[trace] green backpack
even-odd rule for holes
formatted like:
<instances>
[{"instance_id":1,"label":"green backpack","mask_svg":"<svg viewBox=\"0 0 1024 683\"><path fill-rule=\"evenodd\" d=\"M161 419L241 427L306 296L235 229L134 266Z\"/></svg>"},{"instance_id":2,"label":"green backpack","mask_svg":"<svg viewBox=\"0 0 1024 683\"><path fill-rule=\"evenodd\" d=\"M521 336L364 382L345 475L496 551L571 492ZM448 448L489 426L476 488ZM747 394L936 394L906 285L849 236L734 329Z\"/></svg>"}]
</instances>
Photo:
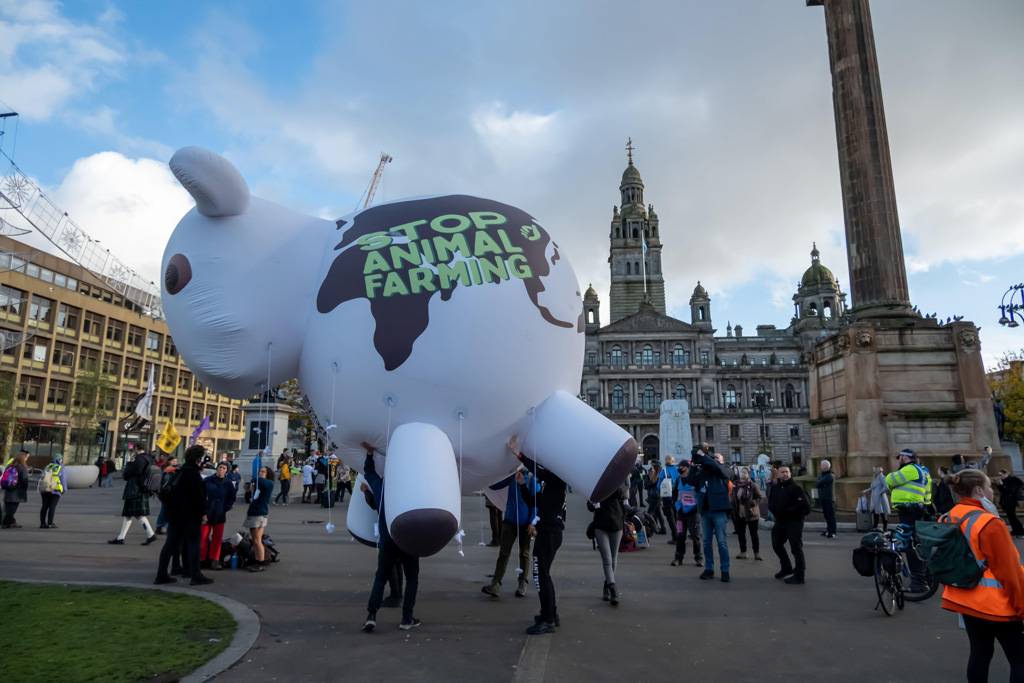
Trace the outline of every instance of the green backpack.
<instances>
[{"instance_id":1,"label":"green backpack","mask_svg":"<svg viewBox=\"0 0 1024 683\"><path fill-rule=\"evenodd\" d=\"M976 510L955 521L948 512L935 522L916 521L916 531L920 540L919 552L928 569L940 584L958 588L971 589L978 585L986 568L986 563L978 561L968 540L961 528L961 523L966 521L968 532L981 515L988 514L983 510Z\"/></svg>"}]
</instances>

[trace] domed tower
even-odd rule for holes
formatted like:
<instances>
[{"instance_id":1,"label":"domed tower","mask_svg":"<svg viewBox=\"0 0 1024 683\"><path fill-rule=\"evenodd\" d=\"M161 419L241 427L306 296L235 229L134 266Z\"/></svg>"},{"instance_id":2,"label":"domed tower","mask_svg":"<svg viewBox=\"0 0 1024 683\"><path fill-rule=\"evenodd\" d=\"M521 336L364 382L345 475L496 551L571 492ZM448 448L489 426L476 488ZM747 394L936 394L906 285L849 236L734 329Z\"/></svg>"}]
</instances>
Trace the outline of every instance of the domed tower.
<instances>
[{"instance_id":1,"label":"domed tower","mask_svg":"<svg viewBox=\"0 0 1024 683\"><path fill-rule=\"evenodd\" d=\"M820 262L820 255L814 243L811 252L811 265L804 273L796 293L793 297L795 305L795 331L800 334L821 330L837 330L846 314L845 298L846 298L832 272ZM822 335L815 334L811 336L817 337Z\"/></svg>"},{"instance_id":2,"label":"domed tower","mask_svg":"<svg viewBox=\"0 0 1024 683\"><path fill-rule=\"evenodd\" d=\"M666 312L663 274L661 260L661 244L658 218L652 204L649 208L644 202L644 186L640 173L633 163L631 139L628 145L628 165L622 175L620 190L621 207L614 207L610 231L611 246L609 260L611 275L610 300L610 323L637 313L644 296L646 279L646 290L655 309L662 314Z\"/></svg>"},{"instance_id":3,"label":"domed tower","mask_svg":"<svg viewBox=\"0 0 1024 683\"><path fill-rule=\"evenodd\" d=\"M584 313L585 317L585 334L591 334L600 328L599 310L600 304L598 295L595 289L590 285L585 293L583 300Z\"/></svg>"},{"instance_id":4,"label":"domed tower","mask_svg":"<svg viewBox=\"0 0 1024 683\"><path fill-rule=\"evenodd\" d=\"M710 298L706 290L698 281L690 299L691 315L691 322L696 328L709 330L712 329L711 306Z\"/></svg>"}]
</instances>

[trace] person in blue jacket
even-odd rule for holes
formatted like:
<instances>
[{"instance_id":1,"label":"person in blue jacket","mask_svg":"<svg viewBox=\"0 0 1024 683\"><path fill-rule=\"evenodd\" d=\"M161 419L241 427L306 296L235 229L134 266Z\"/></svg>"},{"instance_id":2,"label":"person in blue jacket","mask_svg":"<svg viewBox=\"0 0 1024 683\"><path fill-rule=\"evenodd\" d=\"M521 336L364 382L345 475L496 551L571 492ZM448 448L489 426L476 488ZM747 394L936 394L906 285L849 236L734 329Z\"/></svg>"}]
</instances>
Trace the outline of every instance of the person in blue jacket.
<instances>
[{"instance_id":1,"label":"person in blue jacket","mask_svg":"<svg viewBox=\"0 0 1024 683\"><path fill-rule=\"evenodd\" d=\"M729 497L730 470L724 465L724 458L719 454L710 455L705 453L702 448L695 446L692 452L692 462L696 467L687 477L686 481L696 489L696 507L701 517L705 571L699 576L703 580L714 579L714 554L712 536L717 540L722 582L730 582L729 555L726 525L732 507Z\"/></svg>"},{"instance_id":2,"label":"person in blue jacket","mask_svg":"<svg viewBox=\"0 0 1024 683\"><path fill-rule=\"evenodd\" d=\"M527 587L527 574L531 561L531 538L528 532L530 522L536 514L536 495L539 489L533 476L521 468L512 475L488 488L496 491L507 488L507 497L500 535L500 547L492 582L482 587L482 592L494 597L499 597L501 584L507 568L513 545L518 537L519 547L519 564L518 587L515 593L516 597L525 597Z\"/></svg>"},{"instance_id":3,"label":"person in blue jacket","mask_svg":"<svg viewBox=\"0 0 1024 683\"><path fill-rule=\"evenodd\" d=\"M668 543L675 544L677 535L676 510L672 492L678 478L678 469L672 455L665 455L665 466L661 469L657 483L658 492L661 498L663 514L671 536Z\"/></svg>"},{"instance_id":4,"label":"person in blue jacket","mask_svg":"<svg viewBox=\"0 0 1024 683\"><path fill-rule=\"evenodd\" d=\"M699 566L703 564L701 546L702 542L700 529L701 517L696 504L696 489L686 481L691 471L691 465L690 461L682 460L678 466L678 476L673 490L674 506L676 517L676 545L675 556L671 566L680 566L685 558L687 534L691 540L695 564Z\"/></svg>"}]
</instances>

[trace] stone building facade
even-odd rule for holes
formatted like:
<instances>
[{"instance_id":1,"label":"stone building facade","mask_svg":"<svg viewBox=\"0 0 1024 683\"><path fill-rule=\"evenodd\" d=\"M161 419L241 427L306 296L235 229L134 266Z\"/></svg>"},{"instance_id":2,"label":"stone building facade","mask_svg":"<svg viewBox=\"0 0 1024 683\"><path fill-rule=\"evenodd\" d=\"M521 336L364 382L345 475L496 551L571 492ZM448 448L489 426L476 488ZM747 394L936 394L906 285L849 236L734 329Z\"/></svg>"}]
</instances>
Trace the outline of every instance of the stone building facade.
<instances>
[{"instance_id":1,"label":"stone building facade","mask_svg":"<svg viewBox=\"0 0 1024 683\"><path fill-rule=\"evenodd\" d=\"M812 261L794 297L795 315L787 329L759 324L754 335L745 336L742 327L727 324L725 336L715 335L711 297L698 281L691 297L689 322L667 316L661 262L662 236L653 206L643 207L643 182L631 156L620 185L621 207L615 207L609 237L611 282L609 299L610 323L601 325L599 296L592 286L585 293L586 345L580 396L629 432L640 443L645 460L660 457L659 420L662 400L682 398L688 400L693 441L709 441L732 463L751 463L764 451L785 462L806 463L810 455L810 431L808 401L808 370L804 353L811 343L838 330L845 311L845 297L831 272L821 264L816 247L812 252ZM643 277L647 271L646 293Z\"/></svg>"}]
</instances>

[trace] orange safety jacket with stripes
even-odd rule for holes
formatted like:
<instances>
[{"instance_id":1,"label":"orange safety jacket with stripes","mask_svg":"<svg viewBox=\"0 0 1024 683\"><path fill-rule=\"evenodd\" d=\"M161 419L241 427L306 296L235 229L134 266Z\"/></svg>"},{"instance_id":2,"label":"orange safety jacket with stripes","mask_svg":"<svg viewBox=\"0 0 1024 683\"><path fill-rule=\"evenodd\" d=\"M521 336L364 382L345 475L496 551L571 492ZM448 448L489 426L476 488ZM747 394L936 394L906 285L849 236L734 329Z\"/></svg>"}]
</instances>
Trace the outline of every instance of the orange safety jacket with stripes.
<instances>
[{"instance_id":1,"label":"orange safety jacket with stripes","mask_svg":"<svg viewBox=\"0 0 1024 683\"><path fill-rule=\"evenodd\" d=\"M984 510L980 502L971 498L965 498L949 512L954 521L959 521L961 530L969 542L977 560L985 566L983 577L975 588L967 589L945 586L942 597L944 609L994 621L1012 621L1024 619L1024 569L1021 565L1019 554L1005 525L999 517ZM983 514L967 516L972 512L980 510Z\"/></svg>"}]
</instances>

